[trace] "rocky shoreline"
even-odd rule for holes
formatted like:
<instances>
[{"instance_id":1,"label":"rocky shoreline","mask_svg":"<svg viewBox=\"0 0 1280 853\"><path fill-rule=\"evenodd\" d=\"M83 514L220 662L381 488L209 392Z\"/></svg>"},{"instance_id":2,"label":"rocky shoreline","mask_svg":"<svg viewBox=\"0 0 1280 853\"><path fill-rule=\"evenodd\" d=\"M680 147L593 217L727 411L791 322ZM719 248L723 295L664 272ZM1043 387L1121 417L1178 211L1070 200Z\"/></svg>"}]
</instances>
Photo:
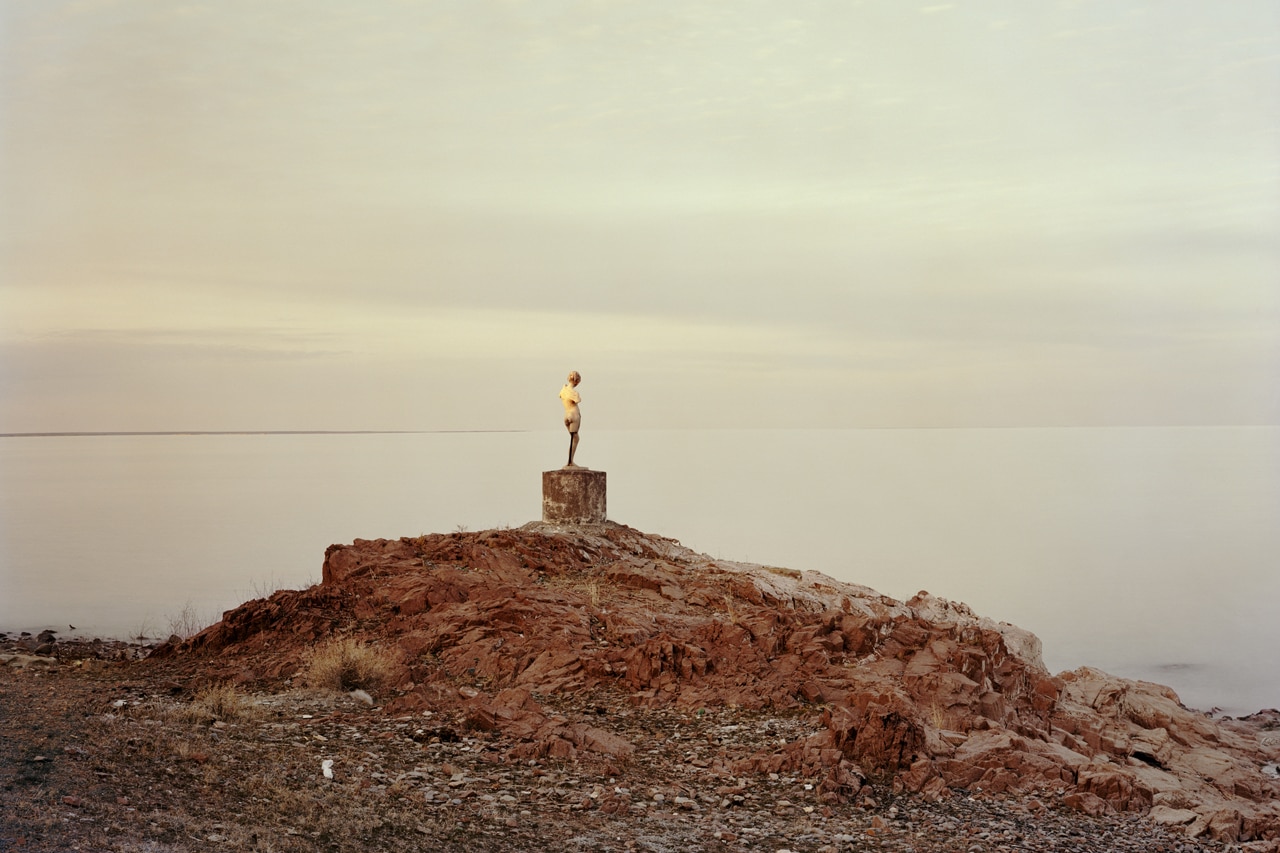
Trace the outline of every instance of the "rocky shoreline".
<instances>
[{"instance_id":1,"label":"rocky shoreline","mask_svg":"<svg viewBox=\"0 0 1280 853\"><path fill-rule=\"evenodd\" d=\"M180 851L215 836L226 849L399 849L410 840L442 849L1072 851L1280 851L1280 713L1265 712L1236 721L1184 709L1170 689L1083 669L1055 676L1044 670L1035 636L924 592L904 603L815 573L715 560L665 539L613 524L571 528L532 524L521 529L369 541L328 549L322 585L248 602L196 636L157 645L0 636L0 696L6 708L34 708L5 718L0 804L15 823L0 830L0 844L40 849L41 835L114 825L127 841L99 848L131 850L148 838ZM381 652L391 667L387 683L349 695L307 687L315 649L336 636ZM211 717L193 712L213 685L235 685L249 712ZM82 720L61 733L62 752L40 745L60 713Z\"/></svg>"},{"instance_id":2,"label":"rocky shoreline","mask_svg":"<svg viewBox=\"0 0 1280 853\"><path fill-rule=\"evenodd\" d=\"M159 645L159 641L145 640L132 641L76 635L72 637L59 637L57 632L47 629L38 633L24 631L11 633L0 630L0 666L36 666L47 665L53 661L69 661L102 660L111 661L140 660L146 657ZM181 638L172 637L169 639L180 641ZM44 659L43 663L31 659Z\"/></svg>"}]
</instances>

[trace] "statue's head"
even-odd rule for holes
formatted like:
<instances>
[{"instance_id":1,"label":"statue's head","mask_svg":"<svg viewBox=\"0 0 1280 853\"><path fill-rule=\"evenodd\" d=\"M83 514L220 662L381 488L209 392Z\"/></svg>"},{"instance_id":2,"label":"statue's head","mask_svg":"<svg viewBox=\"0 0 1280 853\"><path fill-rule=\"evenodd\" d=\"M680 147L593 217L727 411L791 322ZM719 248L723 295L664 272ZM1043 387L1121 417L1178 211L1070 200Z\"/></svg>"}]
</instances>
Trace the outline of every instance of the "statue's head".
<instances>
[{"instance_id":1,"label":"statue's head","mask_svg":"<svg viewBox=\"0 0 1280 853\"><path fill-rule=\"evenodd\" d=\"M580 374L576 371L571 371L568 375L567 379L569 383L575 386L579 384L581 380Z\"/></svg>"}]
</instances>

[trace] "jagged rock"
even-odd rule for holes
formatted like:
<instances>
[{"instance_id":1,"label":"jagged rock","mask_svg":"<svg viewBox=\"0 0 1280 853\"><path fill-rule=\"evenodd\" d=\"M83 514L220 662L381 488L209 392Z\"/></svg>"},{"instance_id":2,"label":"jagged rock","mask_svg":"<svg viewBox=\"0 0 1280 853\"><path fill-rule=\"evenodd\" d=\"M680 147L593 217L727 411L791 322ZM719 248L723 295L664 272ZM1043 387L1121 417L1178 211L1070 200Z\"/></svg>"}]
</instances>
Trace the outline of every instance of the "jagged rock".
<instances>
[{"instance_id":1,"label":"jagged rock","mask_svg":"<svg viewBox=\"0 0 1280 853\"><path fill-rule=\"evenodd\" d=\"M958 790L1060 797L1063 804L1090 814L1138 812L1196 835L1243 841L1280 838L1280 781L1261 772L1280 758L1280 740L1258 734L1278 719L1221 722L1182 707L1170 688L1113 677L1087 667L1053 677L1042 664L1039 639L1026 630L975 615L967 606L921 592L904 603L817 573L712 559L666 539L614 524L567 527L532 523L524 528L336 544L326 551L321 585L244 604L195 637L158 648L156 657L189 656L272 681L296 674L315 642L332 634L351 634L393 651L402 669L399 694L384 705L387 713L454 712L463 728L510 737L512 758L630 758L636 747L607 728L569 721L548 708L550 696L624 690L635 708L730 708L808 711L813 733L749 755L728 756L725 768L738 773L803 773L819 780L826 802L852 801L870 777L893 781L896 788L936 799Z\"/></svg>"}]
</instances>

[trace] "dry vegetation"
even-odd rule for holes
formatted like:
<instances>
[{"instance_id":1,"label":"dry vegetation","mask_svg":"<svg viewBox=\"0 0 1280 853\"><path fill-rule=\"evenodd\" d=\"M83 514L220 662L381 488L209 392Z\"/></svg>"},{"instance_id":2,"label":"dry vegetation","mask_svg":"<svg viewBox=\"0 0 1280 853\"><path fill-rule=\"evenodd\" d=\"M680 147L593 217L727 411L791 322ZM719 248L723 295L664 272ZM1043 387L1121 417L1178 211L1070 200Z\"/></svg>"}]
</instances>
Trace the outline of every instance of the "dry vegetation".
<instances>
[{"instance_id":1,"label":"dry vegetation","mask_svg":"<svg viewBox=\"0 0 1280 853\"><path fill-rule=\"evenodd\" d=\"M215 621L202 614L188 601L179 613L168 618L169 636L177 636L183 639L191 637Z\"/></svg>"},{"instance_id":2,"label":"dry vegetation","mask_svg":"<svg viewBox=\"0 0 1280 853\"><path fill-rule=\"evenodd\" d=\"M173 720L192 723L237 722L246 722L260 719L262 715L261 709L253 700L239 692L234 685L224 684L204 688L198 692L190 703L176 706L169 709L167 716Z\"/></svg>"},{"instance_id":3,"label":"dry vegetation","mask_svg":"<svg viewBox=\"0 0 1280 853\"><path fill-rule=\"evenodd\" d=\"M314 653L307 668L305 679L307 684L314 689L348 692L355 690L364 690L376 694L392 685L399 668L395 653L380 647L359 642L352 638L338 638L320 646Z\"/></svg>"}]
</instances>

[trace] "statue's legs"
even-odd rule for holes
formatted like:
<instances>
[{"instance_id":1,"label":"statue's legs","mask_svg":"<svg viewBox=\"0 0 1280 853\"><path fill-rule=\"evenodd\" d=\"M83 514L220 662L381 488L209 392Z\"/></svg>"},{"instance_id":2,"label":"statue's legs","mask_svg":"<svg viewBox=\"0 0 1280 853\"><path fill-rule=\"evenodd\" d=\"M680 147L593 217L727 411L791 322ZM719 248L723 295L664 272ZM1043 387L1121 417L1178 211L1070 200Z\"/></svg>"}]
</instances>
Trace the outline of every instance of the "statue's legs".
<instances>
[{"instance_id":1,"label":"statue's legs","mask_svg":"<svg viewBox=\"0 0 1280 853\"><path fill-rule=\"evenodd\" d=\"M568 466L572 466L574 464L573 460L578 442L578 434L575 432L570 432L570 441L568 461Z\"/></svg>"}]
</instances>

